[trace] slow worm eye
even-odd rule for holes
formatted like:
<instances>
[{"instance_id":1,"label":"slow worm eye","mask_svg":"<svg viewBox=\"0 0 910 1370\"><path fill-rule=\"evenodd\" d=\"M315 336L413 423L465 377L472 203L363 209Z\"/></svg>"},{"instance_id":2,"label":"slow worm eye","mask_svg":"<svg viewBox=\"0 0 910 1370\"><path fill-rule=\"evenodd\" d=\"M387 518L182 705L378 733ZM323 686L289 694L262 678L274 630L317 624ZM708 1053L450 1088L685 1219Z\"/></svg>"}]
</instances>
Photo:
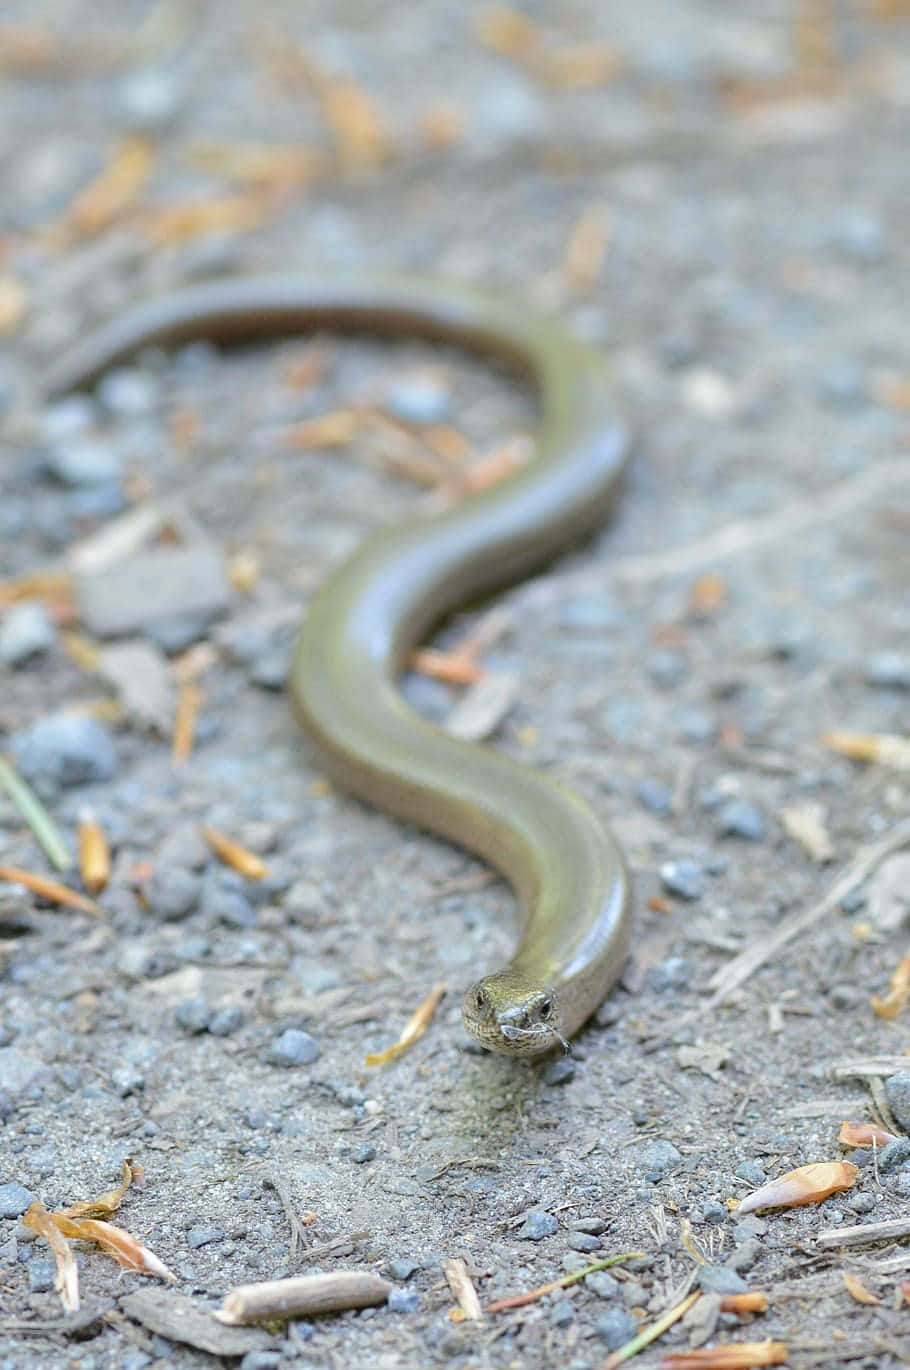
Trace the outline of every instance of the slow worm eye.
<instances>
[{"instance_id":1,"label":"slow worm eye","mask_svg":"<svg viewBox=\"0 0 910 1370\"><path fill-rule=\"evenodd\" d=\"M477 989L475 996L475 1004L478 1010L482 1010L486 1007L487 1003L486 995L482 989Z\"/></svg>"},{"instance_id":2,"label":"slow worm eye","mask_svg":"<svg viewBox=\"0 0 910 1370\"><path fill-rule=\"evenodd\" d=\"M542 1020L546 1020L551 1016L552 1008L552 1002L548 999L544 999L539 1006L539 1016Z\"/></svg>"}]
</instances>

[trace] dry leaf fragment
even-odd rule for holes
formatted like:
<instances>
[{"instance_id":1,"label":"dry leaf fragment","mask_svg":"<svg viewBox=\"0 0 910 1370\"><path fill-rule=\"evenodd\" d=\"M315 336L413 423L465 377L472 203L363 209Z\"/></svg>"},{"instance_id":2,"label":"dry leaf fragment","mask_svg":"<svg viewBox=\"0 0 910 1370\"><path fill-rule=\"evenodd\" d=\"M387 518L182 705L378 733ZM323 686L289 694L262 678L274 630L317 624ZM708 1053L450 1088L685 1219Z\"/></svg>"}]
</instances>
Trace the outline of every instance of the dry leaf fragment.
<instances>
[{"instance_id":1,"label":"dry leaf fragment","mask_svg":"<svg viewBox=\"0 0 910 1370\"><path fill-rule=\"evenodd\" d=\"M53 1218L40 1201L36 1200L28 1207L22 1222L46 1240L51 1249L55 1260L56 1272L54 1286L61 1297L64 1309L68 1313L77 1312L80 1306L78 1271L75 1255Z\"/></svg>"},{"instance_id":2,"label":"dry leaf fragment","mask_svg":"<svg viewBox=\"0 0 910 1370\"><path fill-rule=\"evenodd\" d=\"M900 735L859 732L847 730L833 730L822 734L821 741L827 747L853 760L881 764L897 770L910 770L910 739Z\"/></svg>"},{"instance_id":3,"label":"dry leaf fragment","mask_svg":"<svg viewBox=\"0 0 910 1370\"><path fill-rule=\"evenodd\" d=\"M123 1177L120 1185L104 1193L94 1200L81 1201L56 1212L55 1216L64 1216L71 1219L86 1218L107 1218L118 1209L127 1190L133 1183L142 1184L144 1173L142 1166L128 1158L123 1161Z\"/></svg>"},{"instance_id":4,"label":"dry leaf fragment","mask_svg":"<svg viewBox=\"0 0 910 1370\"><path fill-rule=\"evenodd\" d=\"M816 802L809 801L804 803L788 806L780 810L780 817L784 828L788 835L803 847L811 859L821 864L831 861L835 855L833 843L825 826L826 807Z\"/></svg>"},{"instance_id":5,"label":"dry leaf fragment","mask_svg":"<svg viewBox=\"0 0 910 1370\"><path fill-rule=\"evenodd\" d=\"M407 1022L398 1041L380 1052L367 1054L366 1061L367 1066L381 1065L394 1061L422 1037L445 993L446 985L438 983Z\"/></svg>"},{"instance_id":6,"label":"dry leaf fragment","mask_svg":"<svg viewBox=\"0 0 910 1370\"><path fill-rule=\"evenodd\" d=\"M659 1364L661 1370L749 1370L753 1367L758 1367L785 1364L788 1358L788 1343L773 1341L739 1343L672 1354L663 1358Z\"/></svg>"},{"instance_id":7,"label":"dry leaf fragment","mask_svg":"<svg viewBox=\"0 0 910 1370\"><path fill-rule=\"evenodd\" d=\"M859 1172L857 1167L849 1161L808 1164L788 1172L749 1194L740 1203L738 1213L744 1214L764 1208L785 1208L820 1202L834 1194L851 1188L855 1182Z\"/></svg>"},{"instance_id":8,"label":"dry leaf fragment","mask_svg":"<svg viewBox=\"0 0 910 1370\"><path fill-rule=\"evenodd\" d=\"M452 1258L443 1260L442 1267L449 1287L459 1306L461 1312L466 1320L477 1320L482 1317L483 1311L474 1285L469 1275L465 1262L460 1259Z\"/></svg>"},{"instance_id":9,"label":"dry leaf fragment","mask_svg":"<svg viewBox=\"0 0 910 1370\"><path fill-rule=\"evenodd\" d=\"M844 1121L841 1125L838 1137L838 1142L845 1146L858 1147L885 1146L895 1139L895 1135L878 1125L862 1122Z\"/></svg>"},{"instance_id":10,"label":"dry leaf fragment","mask_svg":"<svg viewBox=\"0 0 910 1370\"><path fill-rule=\"evenodd\" d=\"M208 825L202 825L200 829L201 834L215 853L224 863L250 880L260 880L267 876L268 868L259 856L219 831Z\"/></svg>"},{"instance_id":11,"label":"dry leaf fragment","mask_svg":"<svg viewBox=\"0 0 910 1370\"><path fill-rule=\"evenodd\" d=\"M902 1012L910 1000L910 952L900 961L891 978L889 992L883 999L875 995L870 996L871 1007L878 1016L887 1019L892 1019Z\"/></svg>"},{"instance_id":12,"label":"dry leaf fragment","mask_svg":"<svg viewBox=\"0 0 910 1370\"><path fill-rule=\"evenodd\" d=\"M97 903L55 880L12 866L0 865L0 880L21 885L40 897L52 903L72 907L95 916L102 916L102 910Z\"/></svg>"},{"instance_id":13,"label":"dry leaf fragment","mask_svg":"<svg viewBox=\"0 0 910 1370\"><path fill-rule=\"evenodd\" d=\"M114 1257L122 1267L142 1273L153 1275L169 1282L176 1282L177 1277L146 1247L127 1231L106 1221L91 1218L73 1220L60 1211L50 1215L61 1232L68 1237L95 1243Z\"/></svg>"},{"instance_id":14,"label":"dry leaf fragment","mask_svg":"<svg viewBox=\"0 0 910 1370\"><path fill-rule=\"evenodd\" d=\"M842 1276L845 1287L852 1298L859 1303L869 1305L877 1304L881 1302L880 1298L866 1287L860 1279L856 1276L844 1271Z\"/></svg>"}]
</instances>

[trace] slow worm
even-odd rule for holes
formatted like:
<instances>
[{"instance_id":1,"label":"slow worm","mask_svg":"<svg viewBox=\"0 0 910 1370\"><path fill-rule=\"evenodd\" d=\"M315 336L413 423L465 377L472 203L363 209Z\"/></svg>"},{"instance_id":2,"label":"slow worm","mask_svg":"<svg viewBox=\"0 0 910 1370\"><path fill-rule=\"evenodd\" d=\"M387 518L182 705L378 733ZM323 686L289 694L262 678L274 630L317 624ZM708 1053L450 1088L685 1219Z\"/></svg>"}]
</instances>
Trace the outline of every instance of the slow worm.
<instances>
[{"instance_id":1,"label":"slow worm","mask_svg":"<svg viewBox=\"0 0 910 1370\"><path fill-rule=\"evenodd\" d=\"M352 791L383 809L453 840L485 858L512 883L525 913L516 952L506 967L478 980L465 995L463 1015L467 1028L484 1046L513 1055L536 1055L573 1034L596 1008L622 968L630 931L630 885L623 856L609 828L585 801L551 777L488 748L452 738L411 711L395 685L406 655L446 613L493 589L523 577L599 525L616 491L627 453L627 438L614 413L604 354L522 307L457 285L406 278L311 279L292 276L226 279L189 287L143 303L79 342L50 369L45 388L51 397L85 385L144 346L204 339L233 342L320 328L437 339L504 362L531 382L538 395L540 418L536 459L502 482L433 518L414 520L373 535L316 593L300 630L289 682L294 708L332 777Z\"/></svg>"}]
</instances>

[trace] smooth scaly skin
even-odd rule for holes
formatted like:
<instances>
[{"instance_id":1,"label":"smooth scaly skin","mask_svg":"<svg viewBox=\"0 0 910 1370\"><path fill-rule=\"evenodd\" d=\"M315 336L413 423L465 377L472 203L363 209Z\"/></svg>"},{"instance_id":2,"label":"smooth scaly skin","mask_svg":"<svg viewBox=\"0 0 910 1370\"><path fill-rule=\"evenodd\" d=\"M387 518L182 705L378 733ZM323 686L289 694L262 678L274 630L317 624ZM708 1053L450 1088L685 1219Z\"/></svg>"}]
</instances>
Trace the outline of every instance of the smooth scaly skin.
<instances>
[{"instance_id":1,"label":"smooth scaly skin","mask_svg":"<svg viewBox=\"0 0 910 1370\"><path fill-rule=\"evenodd\" d=\"M516 954L506 968L472 985L464 1000L464 1023L485 1046L514 1055L534 1055L573 1034L599 1004L622 966L628 943L631 889L621 853L609 829L582 799L549 777L485 747L454 739L413 713L394 686L406 654L444 614L490 590L524 576L599 525L613 496L626 458L626 436L613 415L604 356L519 307L452 284L370 277L337 281L293 277L237 278L198 285L141 305L76 345L51 371L46 384L51 395L90 383L106 368L144 346L204 338L230 342L321 328L443 340L506 362L532 382L540 400L538 456L519 473L439 516L378 532L332 576L313 600L300 631L289 683L297 715L316 744L327 769L341 784L380 807L449 838L484 857L515 886L526 915Z\"/></svg>"}]
</instances>

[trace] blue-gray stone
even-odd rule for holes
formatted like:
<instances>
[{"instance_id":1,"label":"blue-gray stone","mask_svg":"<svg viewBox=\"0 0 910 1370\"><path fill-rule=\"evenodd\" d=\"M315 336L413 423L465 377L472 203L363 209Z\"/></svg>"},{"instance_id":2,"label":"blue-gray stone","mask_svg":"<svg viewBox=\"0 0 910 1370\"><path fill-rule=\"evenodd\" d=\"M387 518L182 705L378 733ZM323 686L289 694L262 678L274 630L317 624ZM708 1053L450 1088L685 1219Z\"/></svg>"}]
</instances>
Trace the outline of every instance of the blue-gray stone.
<instances>
[{"instance_id":1,"label":"blue-gray stone","mask_svg":"<svg viewBox=\"0 0 910 1370\"><path fill-rule=\"evenodd\" d=\"M0 1185L0 1218L19 1218L35 1200L37 1196L20 1183L12 1181Z\"/></svg>"},{"instance_id":2,"label":"blue-gray stone","mask_svg":"<svg viewBox=\"0 0 910 1370\"><path fill-rule=\"evenodd\" d=\"M26 601L10 607L0 623L0 661L10 666L17 666L53 647L57 639L57 629L41 604L36 601Z\"/></svg>"},{"instance_id":3,"label":"blue-gray stone","mask_svg":"<svg viewBox=\"0 0 910 1370\"><path fill-rule=\"evenodd\" d=\"M878 1150L878 1157L877 1164L879 1172L886 1173L903 1165L910 1159L910 1137L899 1137Z\"/></svg>"},{"instance_id":4,"label":"blue-gray stone","mask_svg":"<svg viewBox=\"0 0 910 1370\"><path fill-rule=\"evenodd\" d=\"M669 956L656 966L651 968L648 974L648 983L657 992L663 993L687 988L691 981L694 970L692 962L681 956Z\"/></svg>"},{"instance_id":5,"label":"blue-gray stone","mask_svg":"<svg viewBox=\"0 0 910 1370\"><path fill-rule=\"evenodd\" d=\"M418 1261L407 1258L395 1258L389 1261L388 1269L390 1276L397 1281L403 1282L407 1280L421 1267Z\"/></svg>"},{"instance_id":6,"label":"blue-gray stone","mask_svg":"<svg viewBox=\"0 0 910 1370\"><path fill-rule=\"evenodd\" d=\"M764 838L766 831L766 821L762 812L756 805L744 800L732 800L722 806L718 813L717 820L718 831L723 836L731 836L750 841L759 841Z\"/></svg>"},{"instance_id":7,"label":"blue-gray stone","mask_svg":"<svg viewBox=\"0 0 910 1370\"><path fill-rule=\"evenodd\" d=\"M96 435L86 435L68 438L64 443L50 447L45 456L45 464L50 473L63 484L72 488L118 483L121 475L121 456L119 450L106 440Z\"/></svg>"},{"instance_id":8,"label":"blue-gray stone","mask_svg":"<svg viewBox=\"0 0 910 1370\"><path fill-rule=\"evenodd\" d=\"M420 1295L416 1289L392 1289L388 1295L387 1306L390 1311L398 1313L413 1313L418 1311L420 1307Z\"/></svg>"},{"instance_id":9,"label":"blue-gray stone","mask_svg":"<svg viewBox=\"0 0 910 1370\"><path fill-rule=\"evenodd\" d=\"M682 1155L672 1143L664 1139L653 1139L641 1145L636 1154L636 1162L639 1168L647 1173L648 1178L660 1179L682 1162Z\"/></svg>"},{"instance_id":10,"label":"blue-gray stone","mask_svg":"<svg viewBox=\"0 0 910 1370\"><path fill-rule=\"evenodd\" d=\"M187 1244L193 1249L197 1249L214 1242L223 1241L226 1235L225 1230L219 1226L214 1224L195 1226L189 1229L186 1235Z\"/></svg>"},{"instance_id":11,"label":"blue-gray stone","mask_svg":"<svg viewBox=\"0 0 910 1370\"><path fill-rule=\"evenodd\" d=\"M599 1297L605 1300L616 1298L620 1291L619 1282L605 1270L595 1272L585 1278L585 1288L591 1290Z\"/></svg>"},{"instance_id":12,"label":"blue-gray stone","mask_svg":"<svg viewBox=\"0 0 910 1370\"><path fill-rule=\"evenodd\" d=\"M175 921L184 918L197 906L203 884L198 875L182 867L159 861L147 889L147 897L151 911L167 921Z\"/></svg>"},{"instance_id":13,"label":"blue-gray stone","mask_svg":"<svg viewBox=\"0 0 910 1370\"><path fill-rule=\"evenodd\" d=\"M602 1242L595 1234L573 1231L568 1234L567 1244L570 1249L579 1252L588 1253L602 1249Z\"/></svg>"},{"instance_id":14,"label":"blue-gray stone","mask_svg":"<svg viewBox=\"0 0 910 1370\"><path fill-rule=\"evenodd\" d=\"M87 394L72 394L46 407L41 415L40 424L41 435L46 443L53 444L68 440L77 434L83 433L95 424L97 417L97 410L94 400Z\"/></svg>"},{"instance_id":15,"label":"blue-gray stone","mask_svg":"<svg viewBox=\"0 0 910 1370\"><path fill-rule=\"evenodd\" d=\"M568 1298L559 1298L551 1307L549 1311L549 1321L554 1327L562 1328L571 1324L574 1319L574 1307Z\"/></svg>"},{"instance_id":16,"label":"blue-gray stone","mask_svg":"<svg viewBox=\"0 0 910 1370\"><path fill-rule=\"evenodd\" d=\"M231 1035L244 1024L244 1015L242 1007L238 1004L232 1004L226 1006L214 1014L208 1024L208 1030L211 1036L226 1037Z\"/></svg>"},{"instance_id":17,"label":"blue-gray stone","mask_svg":"<svg viewBox=\"0 0 910 1370\"><path fill-rule=\"evenodd\" d=\"M116 748L110 733L100 722L87 716L59 714L42 718L29 727L13 733L10 738L10 749L15 763L21 773L44 798L52 797L61 788L112 779L117 770L118 760Z\"/></svg>"},{"instance_id":18,"label":"blue-gray stone","mask_svg":"<svg viewBox=\"0 0 910 1370\"><path fill-rule=\"evenodd\" d=\"M533 1208L527 1211L524 1223L517 1233L519 1239L534 1241L539 1241L554 1234L558 1229L558 1223L555 1217L545 1210Z\"/></svg>"},{"instance_id":19,"label":"blue-gray stone","mask_svg":"<svg viewBox=\"0 0 910 1370\"><path fill-rule=\"evenodd\" d=\"M267 1058L271 1064L288 1068L299 1067L313 1062L320 1056L320 1047L315 1038L301 1029L288 1028L273 1041L268 1049Z\"/></svg>"},{"instance_id":20,"label":"blue-gray stone","mask_svg":"<svg viewBox=\"0 0 910 1370\"><path fill-rule=\"evenodd\" d=\"M549 1085L561 1085L569 1083L574 1077L576 1070L575 1062L572 1057L566 1054L558 1057L548 1063L543 1073L544 1082Z\"/></svg>"},{"instance_id":21,"label":"blue-gray stone","mask_svg":"<svg viewBox=\"0 0 910 1370\"><path fill-rule=\"evenodd\" d=\"M865 379L862 367L854 359L844 358L833 362L827 366L821 376L819 389L821 398L829 405L846 406L854 406L865 398Z\"/></svg>"},{"instance_id":22,"label":"blue-gray stone","mask_svg":"<svg viewBox=\"0 0 910 1370\"><path fill-rule=\"evenodd\" d=\"M695 744L704 744L712 741L716 737L717 727L715 719L705 711L696 707L686 707L676 711L674 718L675 727L678 734L684 741Z\"/></svg>"},{"instance_id":23,"label":"blue-gray stone","mask_svg":"<svg viewBox=\"0 0 910 1370\"><path fill-rule=\"evenodd\" d=\"M725 1205L716 1200L706 1200L701 1207L701 1221L707 1223L714 1225L720 1225L726 1222L728 1216L728 1212Z\"/></svg>"},{"instance_id":24,"label":"blue-gray stone","mask_svg":"<svg viewBox=\"0 0 910 1370\"><path fill-rule=\"evenodd\" d=\"M688 673L688 661L681 651L669 648L662 648L652 652L647 661L647 668L650 679L661 689L672 689L681 683Z\"/></svg>"},{"instance_id":25,"label":"blue-gray stone","mask_svg":"<svg viewBox=\"0 0 910 1370\"><path fill-rule=\"evenodd\" d=\"M200 996L187 999L178 1004L175 1013L175 1018L178 1025L186 1031L195 1034L203 1033L208 1028L211 1016L206 1000Z\"/></svg>"},{"instance_id":26,"label":"blue-gray stone","mask_svg":"<svg viewBox=\"0 0 910 1370\"><path fill-rule=\"evenodd\" d=\"M636 797L649 810L661 816L668 814L672 806L672 795L670 790L660 782L646 778L640 781L636 787Z\"/></svg>"},{"instance_id":27,"label":"blue-gray stone","mask_svg":"<svg viewBox=\"0 0 910 1370\"><path fill-rule=\"evenodd\" d=\"M357 1164L365 1164L374 1160L377 1154L376 1147L371 1144L366 1143L362 1143L355 1147L352 1153L352 1160Z\"/></svg>"},{"instance_id":28,"label":"blue-gray stone","mask_svg":"<svg viewBox=\"0 0 910 1370\"><path fill-rule=\"evenodd\" d=\"M733 1270L727 1267L704 1264L698 1267L698 1282L704 1292L725 1295L744 1293L749 1289L746 1281Z\"/></svg>"},{"instance_id":29,"label":"blue-gray stone","mask_svg":"<svg viewBox=\"0 0 910 1370\"><path fill-rule=\"evenodd\" d=\"M148 372L129 367L120 367L106 372L101 378L97 387L97 397L108 411L122 417L128 418L146 414L156 407L160 398L158 385L154 377Z\"/></svg>"},{"instance_id":30,"label":"blue-gray stone","mask_svg":"<svg viewBox=\"0 0 910 1370\"><path fill-rule=\"evenodd\" d=\"M663 863L659 869L660 880L666 890L670 893L687 900L698 900L704 892L704 875L701 866L692 858L682 858Z\"/></svg>"},{"instance_id":31,"label":"blue-gray stone","mask_svg":"<svg viewBox=\"0 0 910 1370\"><path fill-rule=\"evenodd\" d=\"M173 123L178 117L184 102L184 87L178 79L177 74L162 67L141 67L129 72L122 81L119 91L119 102L123 118L133 131L147 133L160 133Z\"/></svg>"},{"instance_id":32,"label":"blue-gray stone","mask_svg":"<svg viewBox=\"0 0 910 1370\"><path fill-rule=\"evenodd\" d=\"M615 1350L636 1336L639 1329L638 1321L629 1313L620 1307L608 1311L597 1318L595 1325L597 1333L608 1349Z\"/></svg>"},{"instance_id":33,"label":"blue-gray stone","mask_svg":"<svg viewBox=\"0 0 910 1370\"><path fill-rule=\"evenodd\" d=\"M851 207L842 214L835 228L834 242L844 256L859 265L868 266L882 262L887 250L887 239L881 220L876 216L858 207Z\"/></svg>"},{"instance_id":34,"label":"blue-gray stone","mask_svg":"<svg viewBox=\"0 0 910 1370\"><path fill-rule=\"evenodd\" d=\"M444 383L430 375L416 375L402 378L387 391L384 398L384 407L407 423L422 424L441 423L449 417L451 412L451 395Z\"/></svg>"},{"instance_id":35,"label":"blue-gray stone","mask_svg":"<svg viewBox=\"0 0 910 1370\"><path fill-rule=\"evenodd\" d=\"M866 684L876 688L905 690L910 690L910 656L893 651L882 651L869 657L865 660L863 677Z\"/></svg>"},{"instance_id":36,"label":"blue-gray stone","mask_svg":"<svg viewBox=\"0 0 910 1370\"><path fill-rule=\"evenodd\" d=\"M29 1290L33 1293L49 1292L54 1287L55 1267L53 1260L37 1255L32 1257L26 1262Z\"/></svg>"},{"instance_id":37,"label":"blue-gray stone","mask_svg":"<svg viewBox=\"0 0 910 1370\"><path fill-rule=\"evenodd\" d=\"M764 1184L766 1179L765 1172L758 1163L752 1160L746 1159L738 1164L734 1172L736 1177L754 1187L758 1187Z\"/></svg>"},{"instance_id":38,"label":"blue-gray stone","mask_svg":"<svg viewBox=\"0 0 910 1370\"><path fill-rule=\"evenodd\" d=\"M904 1131L910 1133L910 1070L894 1073L885 1080L885 1092L891 1112L895 1120Z\"/></svg>"}]
</instances>

